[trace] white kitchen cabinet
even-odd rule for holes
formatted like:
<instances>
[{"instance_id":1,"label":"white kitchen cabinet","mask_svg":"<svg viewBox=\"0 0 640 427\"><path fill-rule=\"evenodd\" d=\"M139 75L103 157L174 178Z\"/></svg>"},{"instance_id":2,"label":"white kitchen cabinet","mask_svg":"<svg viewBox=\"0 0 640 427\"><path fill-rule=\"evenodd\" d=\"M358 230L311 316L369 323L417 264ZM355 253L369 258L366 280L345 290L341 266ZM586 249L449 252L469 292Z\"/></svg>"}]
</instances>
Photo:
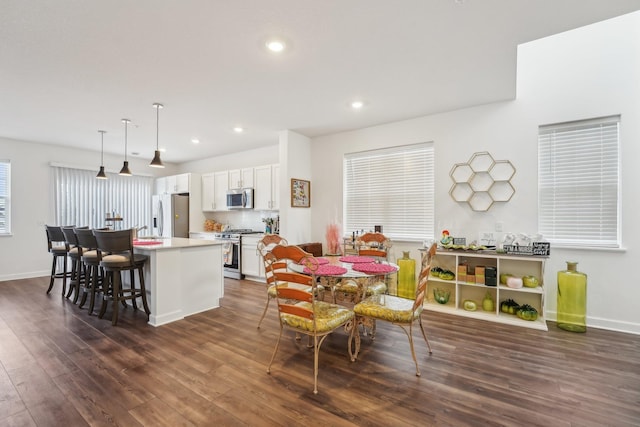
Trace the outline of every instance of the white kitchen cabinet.
<instances>
[{"instance_id":1,"label":"white kitchen cabinet","mask_svg":"<svg viewBox=\"0 0 640 427\"><path fill-rule=\"evenodd\" d=\"M229 170L229 188L235 189L238 188L250 188L254 186L254 168L245 168L241 169Z\"/></svg>"},{"instance_id":2,"label":"white kitchen cabinet","mask_svg":"<svg viewBox=\"0 0 640 427\"><path fill-rule=\"evenodd\" d=\"M219 171L221 172L210 173L202 175L202 211L222 211L227 210L226 203L226 194L229 187L229 176L227 171Z\"/></svg>"},{"instance_id":3,"label":"white kitchen cabinet","mask_svg":"<svg viewBox=\"0 0 640 427\"><path fill-rule=\"evenodd\" d=\"M159 195L161 194L165 194L186 193L190 192L190 183L191 175L190 173L175 175L157 178L155 182L155 194Z\"/></svg>"},{"instance_id":4,"label":"white kitchen cabinet","mask_svg":"<svg viewBox=\"0 0 640 427\"><path fill-rule=\"evenodd\" d=\"M260 234L257 234L255 235L243 235L241 242L241 258L242 266L241 270L246 280L264 281L265 279L264 264L262 258L257 249L257 245L264 235Z\"/></svg>"},{"instance_id":5,"label":"white kitchen cabinet","mask_svg":"<svg viewBox=\"0 0 640 427\"><path fill-rule=\"evenodd\" d=\"M183 174L175 175L172 182L173 186L173 193L186 193L190 191L190 183L191 173L185 173Z\"/></svg>"},{"instance_id":6,"label":"white kitchen cabinet","mask_svg":"<svg viewBox=\"0 0 640 427\"><path fill-rule=\"evenodd\" d=\"M455 276L452 280L445 280L430 274L428 281L426 301L424 305L425 309L502 323L544 330L548 330L545 319L544 306L544 273L545 257L511 255L492 253L460 251L438 251L431 263L431 267L439 267L453 272ZM520 305L528 304L538 310L538 319L534 321L520 319L514 314L503 313L500 309L500 303L510 298ZM518 289L510 288L504 284L500 284L500 274L508 274L518 277L527 275L534 276L538 279L539 285L534 288L523 287ZM492 267L496 269L496 286L487 286L481 283L477 283L476 276L465 272L475 272L477 267ZM434 294L434 289L444 290L450 293L449 301L445 304L441 304L435 301ZM482 302L488 291L494 302L494 310L484 312ZM475 302L478 308L474 311L464 310L464 303L467 299Z\"/></svg>"},{"instance_id":7,"label":"white kitchen cabinet","mask_svg":"<svg viewBox=\"0 0 640 427\"><path fill-rule=\"evenodd\" d=\"M273 165L266 165L254 168L254 208L260 210L279 210L279 167L278 163Z\"/></svg>"}]
</instances>

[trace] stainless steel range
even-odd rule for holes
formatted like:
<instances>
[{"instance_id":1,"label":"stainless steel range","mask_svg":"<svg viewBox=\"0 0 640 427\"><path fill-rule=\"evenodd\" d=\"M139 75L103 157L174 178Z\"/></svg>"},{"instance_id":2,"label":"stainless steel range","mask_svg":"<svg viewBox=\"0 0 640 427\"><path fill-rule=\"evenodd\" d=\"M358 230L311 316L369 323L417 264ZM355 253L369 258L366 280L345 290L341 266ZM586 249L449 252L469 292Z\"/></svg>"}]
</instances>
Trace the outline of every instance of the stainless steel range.
<instances>
[{"instance_id":1,"label":"stainless steel range","mask_svg":"<svg viewBox=\"0 0 640 427\"><path fill-rule=\"evenodd\" d=\"M257 234L262 232L249 229L231 229L223 232L214 233L214 239L224 242L223 247L223 255L224 269L223 273L224 277L236 279L243 279L242 268L241 239L243 234Z\"/></svg>"}]
</instances>

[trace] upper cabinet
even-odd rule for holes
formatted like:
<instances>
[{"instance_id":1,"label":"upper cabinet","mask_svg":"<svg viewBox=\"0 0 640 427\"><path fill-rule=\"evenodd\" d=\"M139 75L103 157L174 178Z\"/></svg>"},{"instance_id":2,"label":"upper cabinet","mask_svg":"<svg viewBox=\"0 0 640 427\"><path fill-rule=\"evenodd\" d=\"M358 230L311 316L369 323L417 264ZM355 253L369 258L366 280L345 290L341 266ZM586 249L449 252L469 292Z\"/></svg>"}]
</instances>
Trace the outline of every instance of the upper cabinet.
<instances>
[{"instance_id":1,"label":"upper cabinet","mask_svg":"<svg viewBox=\"0 0 640 427\"><path fill-rule=\"evenodd\" d=\"M187 193L190 191L190 173L183 174L157 178L155 182L155 194L164 194Z\"/></svg>"},{"instance_id":2,"label":"upper cabinet","mask_svg":"<svg viewBox=\"0 0 640 427\"><path fill-rule=\"evenodd\" d=\"M227 210L226 201L226 194L229 187L229 175L228 171L219 171L221 172L210 173L202 175L202 211L216 211Z\"/></svg>"},{"instance_id":3,"label":"upper cabinet","mask_svg":"<svg viewBox=\"0 0 640 427\"><path fill-rule=\"evenodd\" d=\"M247 188L254 187L254 168L245 168L241 169L237 169L228 171L229 175L229 189L242 188Z\"/></svg>"},{"instance_id":4,"label":"upper cabinet","mask_svg":"<svg viewBox=\"0 0 640 427\"><path fill-rule=\"evenodd\" d=\"M254 209L263 210L279 210L279 167L278 163L273 165L267 165L254 168Z\"/></svg>"},{"instance_id":5,"label":"upper cabinet","mask_svg":"<svg viewBox=\"0 0 640 427\"><path fill-rule=\"evenodd\" d=\"M279 164L274 164L250 168L237 169L226 171L221 171L202 175L202 211L227 211L226 199L227 190L231 189L246 188L254 188L254 210L279 210Z\"/></svg>"}]
</instances>

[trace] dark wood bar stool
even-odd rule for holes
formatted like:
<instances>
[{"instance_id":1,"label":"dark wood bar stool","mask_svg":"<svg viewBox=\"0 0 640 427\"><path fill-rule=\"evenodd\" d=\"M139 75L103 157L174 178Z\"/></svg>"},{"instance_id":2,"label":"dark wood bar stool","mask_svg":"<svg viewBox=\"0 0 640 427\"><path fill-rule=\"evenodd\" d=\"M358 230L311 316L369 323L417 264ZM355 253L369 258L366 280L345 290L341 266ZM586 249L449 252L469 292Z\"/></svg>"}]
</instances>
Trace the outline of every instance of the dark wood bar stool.
<instances>
[{"instance_id":1,"label":"dark wood bar stool","mask_svg":"<svg viewBox=\"0 0 640 427\"><path fill-rule=\"evenodd\" d=\"M66 292L66 279L70 276L70 272L67 272L67 256L69 248L66 242L64 234L60 226L53 226L45 225L48 245L48 250L52 255L53 259L49 286L47 291L47 295L52 289L56 278L61 278L63 283L62 294L64 296ZM59 273L56 272L59 258L63 263L63 271Z\"/></svg>"},{"instance_id":2,"label":"dark wood bar stool","mask_svg":"<svg viewBox=\"0 0 640 427\"><path fill-rule=\"evenodd\" d=\"M76 304L80 293L80 288L85 279L83 266L81 258L82 256L82 248L78 243L75 229L88 229L88 227L77 227L69 226L67 227L62 227L62 229L68 249L68 256L71 262L70 282L69 289L66 296L68 299L73 293L73 303Z\"/></svg>"},{"instance_id":3,"label":"dark wood bar stool","mask_svg":"<svg viewBox=\"0 0 640 427\"><path fill-rule=\"evenodd\" d=\"M133 254L133 229L126 230L113 231L93 230L97 243L97 252L100 265L103 269L105 274L103 286L103 301L99 316L103 318L106 308L108 298L113 300L113 307L112 324L117 325L120 302L126 307L126 301L131 300L133 308L137 309L136 299L140 297L148 320L150 312L147 302L143 270L148 257L140 254ZM130 289L123 289L121 275L122 271L130 271ZM135 273L137 269L139 280L139 287L135 288Z\"/></svg>"},{"instance_id":4,"label":"dark wood bar stool","mask_svg":"<svg viewBox=\"0 0 640 427\"><path fill-rule=\"evenodd\" d=\"M82 248L82 253L81 260L83 264L85 279L81 288L82 292L82 296L78 307L83 308L88 296L90 297L88 312L91 316L95 305L96 293L102 290L103 274L98 257L97 246L97 241L92 230L88 229L77 229L75 230L79 246Z\"/></svg>"}]
</instances>

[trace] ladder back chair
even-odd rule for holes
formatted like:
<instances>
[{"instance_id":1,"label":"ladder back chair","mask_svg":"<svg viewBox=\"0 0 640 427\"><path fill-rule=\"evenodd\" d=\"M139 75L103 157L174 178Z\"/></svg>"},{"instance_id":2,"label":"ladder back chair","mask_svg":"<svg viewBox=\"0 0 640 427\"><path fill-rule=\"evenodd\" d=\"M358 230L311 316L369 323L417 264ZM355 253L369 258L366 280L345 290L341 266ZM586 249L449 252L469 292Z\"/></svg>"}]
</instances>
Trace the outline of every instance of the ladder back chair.
<instances>
[{"instance_id":1,"label":"ladder back chair","mask_svg":"<svg viewBox=\"0 0 640 427\"><path fill-rule=\"evenodd\" d=\"M390 295L374 295L367 298L354 306L354 311L357 316L364 318L373 320L374 326L376 321L386 321L398 326L404 331L408 338L410 350L416 367L416 377L421 375L419 369L415 351L412 332L414 323L417 323L427 346L430 354L432 353L431 347L424 329L421 318L430 268L431 261L436 252L436 244L434 243L423 257L422 265L414 300ZM372 340L375 336L375 328L372 334Z\"/></svg>"},{"instance_id":2,"label":"ladder back chair","mask_svg":"<svg viewBox=\"0 0 640 427\"><path fill-rule=\"evenodd\" d=\"M276 234L265 234L263 238L257 243L257 250L262 258L265 271L267 296L266 304L257 327L259 329L268 309L271 300L275 300L276 296L275 285L274 286L275 279L267 265L266 255L271 249L277 245L289 245L286 239ZM277 266L279 269L281 266Z\"/></svg>"},{"instance_id":3,"label":"ladder back chair","mask_svg":"<svg viewBox=\"0 0 640 427\"><path fill-rule=\"evenodd\" d=\"M314 394L318 394L317 383L320 348L326 337L341 327L351 330L354 312L346 307L316 299L318 285L315 275L295 272L286 266L290 263L300 264L304 263L311 272L316 271L319 262L310 254L295 246L287 246L277 245L266 255L268 267L275 279L276 300L278 307L280 326L280 332L266 373L271 373L271 367L275 358L285 328L309 336L309 347L313 348L314 354ZM308 291L290 286L295 283L312 289Z\"/></svg>"}]
</instances>

